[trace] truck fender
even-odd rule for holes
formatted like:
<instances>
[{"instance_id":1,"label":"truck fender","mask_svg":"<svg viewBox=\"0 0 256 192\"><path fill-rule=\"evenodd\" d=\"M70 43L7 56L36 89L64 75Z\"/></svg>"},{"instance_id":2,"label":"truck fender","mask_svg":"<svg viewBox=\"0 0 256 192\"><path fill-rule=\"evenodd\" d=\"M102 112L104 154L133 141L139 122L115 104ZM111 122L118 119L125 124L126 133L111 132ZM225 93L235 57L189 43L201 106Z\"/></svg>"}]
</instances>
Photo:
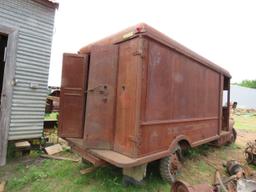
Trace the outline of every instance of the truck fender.
<instances>
[{"instance_id":1,"label":"truck fender","mask_svg":"<svg viewBox=\"0 0 256 192\"><path fill-rule=\"evenodd\" d=\"M191 142L189 138L187 136L183 135L178 135L180 136L175 137L174 141L173 139L169 147L169 151L172 153L176 151L177 145L178 147L179 142L184 141L188 143L190 148L191 146Z\"/></svg>"}]
</instances>

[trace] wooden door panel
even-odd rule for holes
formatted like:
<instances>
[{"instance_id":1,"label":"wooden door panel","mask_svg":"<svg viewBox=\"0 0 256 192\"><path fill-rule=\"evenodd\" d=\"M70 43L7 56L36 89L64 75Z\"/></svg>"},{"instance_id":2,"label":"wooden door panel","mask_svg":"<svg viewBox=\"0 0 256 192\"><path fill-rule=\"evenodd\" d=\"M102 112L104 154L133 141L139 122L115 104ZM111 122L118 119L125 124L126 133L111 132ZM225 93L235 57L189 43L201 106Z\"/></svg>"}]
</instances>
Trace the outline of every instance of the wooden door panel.
<instances>
[{"instance_id":1,"label":"wooden door panel","mask_svg":"<svg viewBox=\"0 0 256 192\"><path fill-rule=\"evenodd\" d=\"M116 87L117 65L118 47L113 45L109 46L98 46L93 48L91 52L90 61L90 67L88 85L88 90L87 103L85 125L85 130L86 146L88 147L100 149L110 149L113 144L115 109Z\"/></svg>"},{"instance_id":2,"label":"wooden door panel","mask_svg":"<svg viewBox=\"0 0 256 192\"><path fill-rule=\"evenodd\" d=\"M141 66L140 57L135 54L138 49L138 39L134 39L123 43L120 45L119 56L118 85L117 90L116 127L115 134L115 142L114 147L115 151L119 152L126 155L135 157L137 154L137 149L138 139L136 134L138 118L139 113L140 99L140 87L139 85L141 80L139 74L138 76Z\"/></svg>"},{"instance_id":3,"label":"wooden door panel","mask_svg":"<svg viewBox=\"0 0 256 192\"><path fill-rule=\"evenodd\" d=\"M87 82L88 60L88 55L70 54L65 53L63 56L62 80L61 85L60 104L59 135L63 137L83 138L84 124L85 102L85 91Z\"/></svg>"}]
</instances>

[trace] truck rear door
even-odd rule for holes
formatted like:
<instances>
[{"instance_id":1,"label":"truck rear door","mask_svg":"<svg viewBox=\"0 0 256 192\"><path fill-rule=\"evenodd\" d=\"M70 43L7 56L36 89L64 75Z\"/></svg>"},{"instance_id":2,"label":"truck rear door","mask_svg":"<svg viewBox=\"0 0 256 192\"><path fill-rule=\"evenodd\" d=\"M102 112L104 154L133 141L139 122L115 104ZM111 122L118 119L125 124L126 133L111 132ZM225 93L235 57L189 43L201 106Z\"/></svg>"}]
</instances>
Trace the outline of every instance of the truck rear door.
<instances>
[{"instance_id":1,"label":"truck rear door","mask_svg":"<svg viewBox=\"0 0 256 192\"><path fill-rule=\"evenodd\" d=\"M64 53L63 58L62 79L61 83L60 104L59 129L59 133L60 137L68 138L83 138L84 128L84 123L86 95L87 82L88 70L88 55L72 54Z\"/></svg>"},{"instance_id":2,"label":"truck rear door","mask_svg":"<svg viewBox=\"0 0 256 192\"><path fill-rule=\"evenodd\" d=\"M114 131L115 123L115 111L116 89L117 71L118 47L113 45L108 46L96 46L91 50L90 57L90 65L88 83L87 98L87 102L85 120L85 131L84 135L86 146L90 148L103 149L110 149L113 144Z\"/></svg>"}]
</instances>

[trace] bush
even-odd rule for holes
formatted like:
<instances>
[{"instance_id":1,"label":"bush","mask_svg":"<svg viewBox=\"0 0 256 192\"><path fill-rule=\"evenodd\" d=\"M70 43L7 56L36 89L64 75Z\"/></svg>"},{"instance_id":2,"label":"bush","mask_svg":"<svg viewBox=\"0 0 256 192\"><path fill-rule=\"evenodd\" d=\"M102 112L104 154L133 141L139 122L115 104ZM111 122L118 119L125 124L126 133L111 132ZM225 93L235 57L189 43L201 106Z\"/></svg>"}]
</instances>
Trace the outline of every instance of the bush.
<instances>
[{"instance_id":1,"label":"bush","mask_svg":"<svg viewBox=\"0 0 256 192\"><path fill-rule=\"evenodd\" d=\"M256 80L244 80L240 83L239 84L239 85L245 87L252 88L256 89Z\"/></svg>"}]
</instances>

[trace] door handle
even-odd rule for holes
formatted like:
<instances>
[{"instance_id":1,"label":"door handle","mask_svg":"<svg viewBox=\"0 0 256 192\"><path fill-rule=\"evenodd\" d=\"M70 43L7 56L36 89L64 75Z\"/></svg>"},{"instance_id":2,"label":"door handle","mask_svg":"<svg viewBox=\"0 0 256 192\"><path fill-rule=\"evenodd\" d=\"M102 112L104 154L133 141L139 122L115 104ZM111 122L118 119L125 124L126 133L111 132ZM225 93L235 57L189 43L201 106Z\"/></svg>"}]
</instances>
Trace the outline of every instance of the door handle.
<instances>
[{"instance_id":1,"label":"door handle","mask_svg":"<svg viewBox=\"0 0 256 192\"><path fill-rule=\"evenodd\" d=\"M108 86L106 85L99 85L93 88L91 88L85 91L85 93L94 92L98 92L98 93L106 96L107 94L108 96Z\"/></svg>"}]
</instances>

